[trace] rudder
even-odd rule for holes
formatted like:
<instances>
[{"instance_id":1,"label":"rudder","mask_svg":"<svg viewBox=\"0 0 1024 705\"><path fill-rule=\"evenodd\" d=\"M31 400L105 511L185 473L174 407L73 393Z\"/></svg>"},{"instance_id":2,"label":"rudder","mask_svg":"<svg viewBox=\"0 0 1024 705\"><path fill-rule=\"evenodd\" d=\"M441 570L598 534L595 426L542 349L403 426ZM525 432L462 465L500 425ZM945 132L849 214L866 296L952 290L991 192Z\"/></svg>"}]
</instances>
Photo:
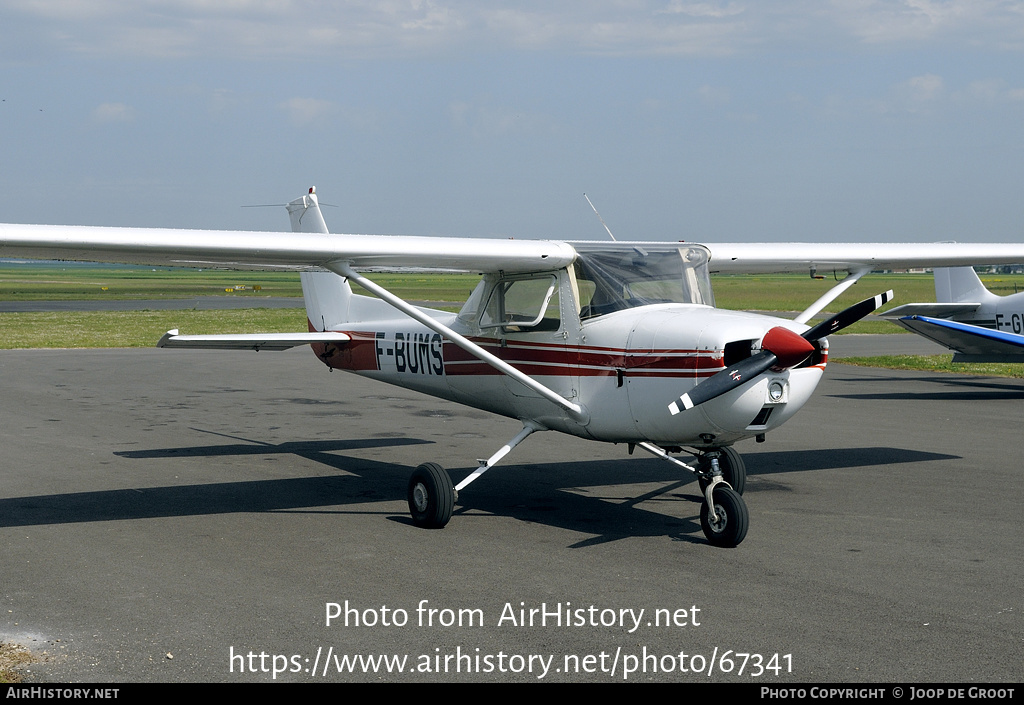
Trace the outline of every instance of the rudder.
<instances>
[{"instance_id":1,"label":"rudder","mask_svg":"<svg viewBox=\"0 0 1024 705\"><path fill-rule=\"evenodd\" d=\"M326 271L303 271L300 275L307 315L311 330L322 331L331 330L349 320L349 307L351 302L352 292L346 279L332 272ZM315 187L311 187L307 194L286 204L291 222L292 232L329 235L327 227L318 203Z\"/></svg>"}]
</instances>

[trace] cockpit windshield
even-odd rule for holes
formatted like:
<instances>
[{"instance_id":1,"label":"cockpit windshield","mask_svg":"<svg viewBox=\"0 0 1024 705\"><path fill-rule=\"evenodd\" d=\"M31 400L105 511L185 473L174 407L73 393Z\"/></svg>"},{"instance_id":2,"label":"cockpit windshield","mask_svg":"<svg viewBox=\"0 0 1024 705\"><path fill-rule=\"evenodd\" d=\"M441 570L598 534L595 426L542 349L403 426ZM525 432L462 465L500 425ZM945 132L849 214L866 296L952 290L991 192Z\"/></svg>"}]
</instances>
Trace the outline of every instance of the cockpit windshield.
<instances>
[{"instance_id":1,"label":"cockpit windshield","mask_svg":"<svg viewBox=\"0 0 1024 705\"><path fill-rule=\"evenodd\" d=\"M704 247L692 245L667 246L662 244L637 244L630 249L611 248L606 245L573 243L578 255L573 267L578 293L581 321L620 310L658 303L673 303L715 305L707 267L709 253Z\"/></svg>"}]
</instances>

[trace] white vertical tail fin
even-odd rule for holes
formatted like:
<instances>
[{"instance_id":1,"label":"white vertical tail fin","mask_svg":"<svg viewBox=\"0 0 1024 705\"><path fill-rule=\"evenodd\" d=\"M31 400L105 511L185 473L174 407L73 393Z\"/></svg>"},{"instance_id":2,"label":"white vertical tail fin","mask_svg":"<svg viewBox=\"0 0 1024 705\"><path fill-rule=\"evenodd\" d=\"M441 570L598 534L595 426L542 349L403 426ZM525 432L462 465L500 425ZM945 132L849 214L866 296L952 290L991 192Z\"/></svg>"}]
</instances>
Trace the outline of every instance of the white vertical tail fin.
<instances>
[{"instance_id":1,"label":"white vertical tail fin","mask_svg":"<svg viewBox=\"0 0 1024 705\"><path fill-rule=\"evenodd\" d=\"M348 282L342 277L330 271L310 271L299 274L301 281L310 329L318 331L332 330L348 321L349 308L352 292ZM292 201L286 205L291 221L292 231L298 233L328 234L328 230L318 203L315 187L311 187L306 195Z\"/></svg>"},{"instance_id":2,"label":"white vertical tail fin","mask_svg":"<svg viewBox=\"0 0 1024 705\"><path fill-rule=\"evenodd\" d=\"M940 303L984 303L998 299L998 295L988 291L972 267L935 268L934 274L936 301Z\"/></svg>"},{"instance_id":3,"label":"white vertical tail fin","mask_svg":"<svg viewBox=\"0 0 1024 705\"><path fill-rule=\"evenodd\" d=\"M320 209L314 186L310 188L307 194L290 202L286 205L290 218L293 232L328 234L328 230Z\"/></svg>"}]
</instances>

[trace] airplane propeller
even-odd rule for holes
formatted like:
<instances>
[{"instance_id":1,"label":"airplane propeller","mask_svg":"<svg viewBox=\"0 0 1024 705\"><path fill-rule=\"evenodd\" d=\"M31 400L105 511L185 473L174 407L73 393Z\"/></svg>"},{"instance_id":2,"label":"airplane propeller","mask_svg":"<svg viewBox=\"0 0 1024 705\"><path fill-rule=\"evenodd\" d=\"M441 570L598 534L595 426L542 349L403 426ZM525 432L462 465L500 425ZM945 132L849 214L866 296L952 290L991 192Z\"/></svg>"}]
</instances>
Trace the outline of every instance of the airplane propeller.
<instances>
[{"instance_id":1,"label":"airplane propeller","mask_svg":"<svg viewBox=\"0 0 1024 705\"><path fill-rule=\"evenodd\" d=\"M852 306L807 330L802 335L780 326L770 329L761 340L761 352L744 359L707 379L669 405L670 413L674 415L715 398L738 387L770 369L783 370L794 367L808 358L815 350L813 342L855 323L893 298L893 291L889 290Z\"/></svg>"},{"instance_id":2,"label":"airplane propeller","mask_svg":"<svg viewBox=\"0 0 1024 705\"><path fill-rule=\"evenodd\" d=\"M825 337L854 323L876 310L889 301L893 299L893 291L889 290L871 298L862 301L846 309L826 320L814 326L803 334L804 338L811 341Z\"/></svg>"}]
</instances>

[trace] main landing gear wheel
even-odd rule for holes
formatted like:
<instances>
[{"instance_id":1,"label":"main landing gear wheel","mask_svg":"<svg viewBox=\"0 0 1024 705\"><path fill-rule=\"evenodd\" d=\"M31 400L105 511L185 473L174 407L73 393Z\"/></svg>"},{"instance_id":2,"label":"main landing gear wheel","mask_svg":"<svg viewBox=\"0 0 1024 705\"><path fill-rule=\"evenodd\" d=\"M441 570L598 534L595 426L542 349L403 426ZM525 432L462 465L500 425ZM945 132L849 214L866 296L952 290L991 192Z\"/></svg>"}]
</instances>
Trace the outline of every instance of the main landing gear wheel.
<instances>
[{"instance_id":1,"label":"main landing gear wheel","mask_svg":"<svg viewBox=\"0 0 1024 705\"><path fill-rule=\"evenodd\" d=\"M453 512L455 500L455 491L451 480L446 470L436 463L424 463L416 468L410 478L408 486L408 504L413 523L420 527L437 529L442 528L449 522Z\"/></svg>"},{"instance_id":2,"label":"main landing gear wheel","mask_svg":"<svg viewBox=\"0 0 1024 705\"><path fill-rule=\"evenodd\" d=\"M735 547L744 540L749 524L749 514L744 501L738 493L724 486L719 486L713 492L714 507L717 518L712 522L709 518L710 513L707 502L702 502L700 514L700 523L703 531L709 542L713 545L721 547Z\"/></svg>"},{"instance_id":3,"label":"main landing gear wheel","mask_svg":"<svg viewBox=\"0 0 1024 705\"><path fill-rule=\"evenodd\" d=\"M724 480L740 495L744 493L746 478L745 464L740 453L730 446L720 448L719 465ZM702 495L710 482L698 477L698 482ZM710 461L702 460L702 464L710 468Z\"/></svg>"}]
</instances>

